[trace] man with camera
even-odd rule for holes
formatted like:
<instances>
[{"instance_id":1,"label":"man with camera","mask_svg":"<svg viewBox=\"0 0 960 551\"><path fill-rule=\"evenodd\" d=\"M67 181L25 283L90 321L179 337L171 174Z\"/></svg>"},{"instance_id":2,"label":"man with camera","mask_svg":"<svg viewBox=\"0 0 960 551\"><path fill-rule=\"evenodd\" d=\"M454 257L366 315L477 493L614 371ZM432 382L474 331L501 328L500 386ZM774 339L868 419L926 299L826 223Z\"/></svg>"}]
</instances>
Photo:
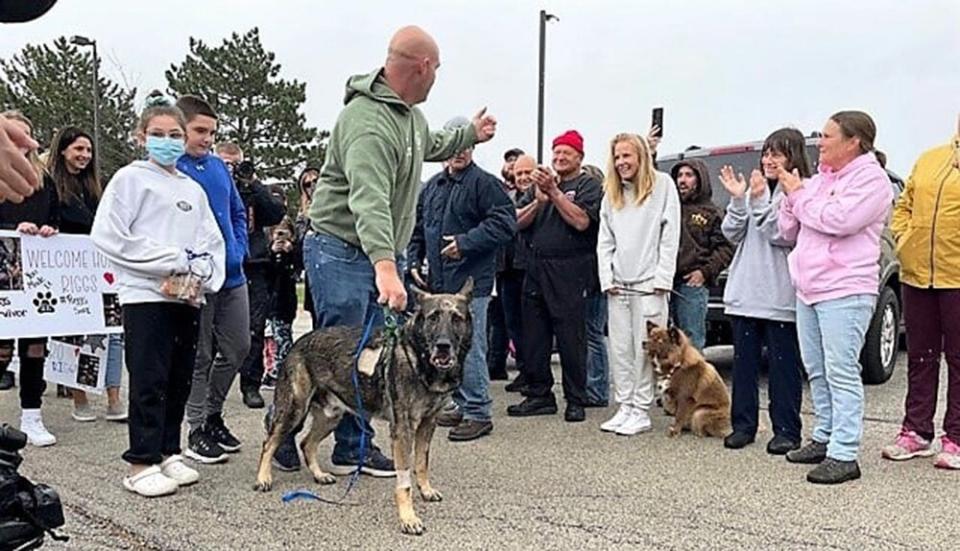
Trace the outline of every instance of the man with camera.
<instances>
[{"instance_id":1,"label":"man with camera","mask_svg":"<svg viewBox=\"0 0 960 551\"><path fill-rule=\"evenodd\" d=\"M34 484L18 473L18 468L23 459L19 452L27 444L27 436L22 432L4 423L0 428L0 551L20 549L34 549L42 545L45 534L49 533L54 540L64 542L70 538L55 533L53 529L63 526L65 521L61 502L56 490L44 484Z\"/></svg>"},{"instance_id":2,"label":"man with camera","mask_svg":"<svg viewBox=\"0 0 960 551\"><path fill-rule=\"evenodd\" d=\"M240 387L244 403L248 408L256 409L264 407L264 400L259 392L264 369L263 356L265 326L271 303L272 289L272 254L270 250L270 240L264 228L278 224L284 219L285 211L283 203L274 198L264 185L257 179L253 162L244 158L243 152L237 144L228 142L217 145L216 153L232 170L235 183L246 210L249 251L244 263L244 272L247 276L250 320L250 350L240 369Z\"/></svg>"}]
</instances>

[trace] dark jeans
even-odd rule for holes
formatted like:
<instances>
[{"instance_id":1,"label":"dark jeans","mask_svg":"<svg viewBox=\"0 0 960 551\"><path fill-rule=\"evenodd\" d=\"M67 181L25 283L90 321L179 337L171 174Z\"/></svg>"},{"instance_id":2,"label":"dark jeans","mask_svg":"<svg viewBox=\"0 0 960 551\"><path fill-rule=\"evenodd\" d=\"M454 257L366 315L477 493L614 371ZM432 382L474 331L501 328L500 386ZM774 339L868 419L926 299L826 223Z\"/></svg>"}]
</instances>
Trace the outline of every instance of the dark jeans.
<instances>
[{"instance_id":1,"label":"dark jeans","mask_svg":"<svg viewBox=\"0 0 960 551\"><path fill-rule=\"evenodd\" d=\"M561 362L563 392L568 403L582 406L587 402L586 389L587 342L586 331L587 300L584 295L583 285L577 282L577 270L582 269L583 262L556 259L552 260L540 260L536 282L529 273L524 283L522 303L524 370L523 374L527 382L524 395L528 397L551 397L554 379L551 367L552 342L555 336Z\"/></svg>"},{"instance_id":2,"label":"dark jeans","mask_svg":"<svg viewBox=\"0 0 960 551\"><path fill-rule=\"evenodd\" d=\"M903 423L904 427L929 440L934 437L934 417L936 410L939 387L941 355L945 357L948 368L947 406L943 424L944 433L955 443L960 443L960 289L922 289L902 284L902 291L907 338L908 366L908 386L905 404L906 413Z\"/></svg>"},{"instance_id":3,"label":"dark jeans","mask_svg":"<svg viewBox=\"0 0 960 551\"><path fill-rule=\"evenodd\" d=\"M374 267L362 250L337 238L323 234L314 233L305 237L303 247L304 261L311 282L323 282L319 284L311 284L315 312L314 328L330 327L340 325L364 326L372 317L375 327L383 324L382 308L377 302ZM339 457L353 457L358 455L362 430L368 431L372 440L373 430L368 421L346 413L335 430L335 444L333 455Z\"/></svg>"},{"instance_id":4,"label":"dark jeans","mask_svg":"<svg viewBox=\"0 0 960 551\"><path fill-rule=\"evenodd\" d=\"M180 453L181 431L186 404L190 391L198 338L200 313L199 309L186 305L162 302L123 305L123 316L125 359L129 376L129 449L123 453L123 459L131 464L148 465L160 464L162 457Z\"/></svg>"},{"instance_id":5,"label":"dark jeans","mask_svg":"<svg viewBox=\"0 0 960 551\"><path fill-rule=\"evenodd\" d=\"M768 377L769 395L769 411L774 434L783 436L800 443L801 435L802 364L800 356L796 327L794 323L736 316L730 316L733 330L734 351L732 412L732 423L735 431L755 436L758 426L759 393L758 384L763 345L767 346L769 369Z\"/></svg>"},{"instance_id":6,"label":"dark jeans","mask_svg":"<svg viewBox=\"0 0 960 551\"><path fill-rule=\"evenodd\" d=\"M506 362L508 354L508 346L509 340L501 297L495 296L490 299L486 316L487 320L486 328L487 348L486 360L489 374L492 377L498 374L506 374Z\"/></svg>"},{"instance_id":7,"label":"dark jeans","mask_svg":"<svg viewBox=\"0 0 960 551\"><path fill-rule=\"evenodd\" d=\"M263 353L265 328L271 304L272 294L271 282L267 268L264 266L248 267L245 271L247 279L248 291L250 326L250 344L249 351L240 368L240 382L241 388L250 388L259 389L264 373Z\"/></svg>"},{"instance_id":8,"label":"dark jeans","mask_svg":"<svg viewBox=\"0 0 960 551\"><path fill-rule=\"evenodd\" d=\"M47 351L47 338L27 338L16 340L16 346L19 358L19 377L20 385L19 394L21 409L39 409L42 404L42 396L46 388L46 384L44 380L44 368ZM11 339L0 340L0 372L4 372L11 361L15 342Z\"/></svg>"}]
</instances>

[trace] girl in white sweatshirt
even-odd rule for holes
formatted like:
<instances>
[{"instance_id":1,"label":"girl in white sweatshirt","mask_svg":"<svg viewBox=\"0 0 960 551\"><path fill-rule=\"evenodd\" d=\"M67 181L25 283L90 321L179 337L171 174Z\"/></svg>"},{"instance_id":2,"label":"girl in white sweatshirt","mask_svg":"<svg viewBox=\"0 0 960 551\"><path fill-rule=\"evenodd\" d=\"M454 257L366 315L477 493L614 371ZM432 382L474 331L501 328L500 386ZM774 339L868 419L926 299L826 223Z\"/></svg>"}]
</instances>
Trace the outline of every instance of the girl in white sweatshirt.
<instances>
[{"instance_id":1,"label":"girl in white sweatshirt","mask_svg":"<svg viewBox=\"0 0 960 551\"><path fill-rule=\"evenodd\" d=\"M633 134L618 134L611 142L609 163L601 206L598 246L600 289L608 294L608 349L618 411L611 419L601 425L601 430L624 435L635 435L652 427L648 411L654 400L654 376L652 367L646 360L643 344L647 336L646 321L666 325L668 315L668 301L675 273L680 234L680 203L675 184L669 175L656 171L646 139Z\"/></svg>"},{"instance_id":2,"label":"girl in white sweatshirt","mask_svg":"<svg viewBox=\"0 0 960 551\"><path fill-rule=\"evenodd\" d=\"M130 465L130 473L122 482L129 491L150 497L174 493L179 486L195 483L199 474L184 464L180 455L181 426L192 377L198 331L199 306L204 294L218 291L224 279L225 247L220 231L201 186L176 169L176 161L184 152L185 121L182 113L158 91L149 96L137 130L136 139L145 146L150 160L134 162L116 172L105 190L90 234L95 244L114 264L123 312L125 358L129 374L129 448L122 456Z\"/></svg>"}]
</instances>

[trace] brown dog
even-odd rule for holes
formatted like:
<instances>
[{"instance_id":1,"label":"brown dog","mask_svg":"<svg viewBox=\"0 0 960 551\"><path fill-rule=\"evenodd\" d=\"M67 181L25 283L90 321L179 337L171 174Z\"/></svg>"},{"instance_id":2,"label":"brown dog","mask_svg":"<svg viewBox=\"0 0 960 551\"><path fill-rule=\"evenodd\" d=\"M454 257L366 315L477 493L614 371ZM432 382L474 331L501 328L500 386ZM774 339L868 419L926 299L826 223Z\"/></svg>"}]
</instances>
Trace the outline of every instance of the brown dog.
<instances>
[{"instance_id":1,"label":"brown dog","mask_svg":"<svg viewBox=\"0 0 960 551\"><path fill-rule=\"evenodd\" d=\"M684 429L689 429L698 436L724 437L732 431L730 414L731 400L725 384L713 365L707 362L699 351L691 345L685 334L677 327L663 328L648 320L647 325L648 335L646 346L647 353L659 374L670 379L663 396L664 408L667 412L674 411L674 421L667 432L671 436L676 436Z\"/></svg>"}]
</instances>

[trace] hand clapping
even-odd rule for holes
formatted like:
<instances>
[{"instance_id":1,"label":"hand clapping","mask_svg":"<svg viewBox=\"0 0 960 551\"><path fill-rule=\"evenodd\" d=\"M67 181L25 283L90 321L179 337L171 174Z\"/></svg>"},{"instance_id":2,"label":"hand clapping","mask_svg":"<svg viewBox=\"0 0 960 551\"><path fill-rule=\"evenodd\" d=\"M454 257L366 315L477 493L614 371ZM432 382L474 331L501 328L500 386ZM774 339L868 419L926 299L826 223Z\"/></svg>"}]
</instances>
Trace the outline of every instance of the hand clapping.
<instances>
[{"instance_id":1,"label":"hand clapping","mask_svg":"<svg viewBox=\"0 0 960 551\"><path fill-rule=\"evenodd\" d=\"M777 177L780 184L786 193L790 194L798 190L803 187L803 181L799 174L799 170L795 169L791 172L789 172L782 167L778 167Z\"/></svg>"},{"instance_id":2,"label":"hand clapping","mask_svg":"<svg viewBox=\"0 0 960 551\"><path fill-rule=\"evenodd\" d=\"M743 197L747 188L747 184L742 173L735 175L733 168L728 165L726 165L721 168L720 179L722 184L731 196L738 199Z\"/></svg>"}]
</instances>

